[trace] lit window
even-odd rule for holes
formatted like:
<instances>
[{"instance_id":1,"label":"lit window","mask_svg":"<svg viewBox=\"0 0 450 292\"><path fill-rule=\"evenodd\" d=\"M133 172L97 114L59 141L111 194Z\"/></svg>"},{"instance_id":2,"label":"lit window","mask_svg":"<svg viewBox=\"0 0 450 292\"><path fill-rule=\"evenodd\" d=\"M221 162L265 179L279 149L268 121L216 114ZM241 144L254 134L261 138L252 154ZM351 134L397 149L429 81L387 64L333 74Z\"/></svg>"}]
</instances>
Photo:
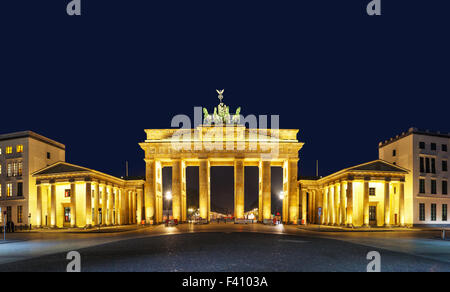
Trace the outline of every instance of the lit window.
<instances>
[{"instance_id":1,"label":"lit window","mask_svg":"<svg viewBox=\"0 0 450 292\"><path fill-rule=\"evenodd\" d=\"M7 185L7 191L6 189L7 193L7 197L12 197L12 185L13 184L9 183Z\"/></svg>"},{"instance_id":2,"label":"lit window","mask_svg":"<svg viewBox=\"0 0 450 292\"><path fill-rule=\"evenodd\" d=\"M2 185L0 183L0 198L2 195ZM0 215L0 217L1 217L1 216Z\"/></svg>"},{"instance_id":3,"label":"lit window","mask_svg":"<svg viewBox=\"0 0 450 292\"><path fill-rule=\"evenodd\" d=\"M376 191L375 193L376 189L374 188L369 188L369 196L375 196L376 195Z\"/></svg>"},{"instance_id":4,"label":"lit window","mask_svg":"<svg viewBox=\"0 0 450 292\"><path fill-rule=\"evenodd\" d=\"M2 173L2 165L0 163L0 176Z\"/></svg>"},{"instance_id":5,"label":"lit window","mask_svg":"<svg viewBox=\"0 0 450 292\"><path fill-rule=\"evenodd\" d=\"M12 148L13 147L10 146L6 147L6 154L12 154Z\"/></svg>"},{"instance_id":6,"label":"lit window","mask_svg":"<svg viewBox=\"0 0 450 292\"><path fill-rule=\"evenodd\" d=\"M11 163L8 163L7 166L7 176L10 177L12 176L12 167Z\"/></svg>"},{"instance_id":7,"label":"lit window","mask_svg":"<svg viewBox=\"0 0 450 292\"><path fill-rule=\"evenodd\" d=\"M22 221L23 215L22 217L23 210L22 206L17 206L17 221L18 223L22 223Z\"/></svg>"},{"instance_id":8,"label":"lit window","mask_svg":"<svg viewBox=\"0 0 450 292\"><path fill-rule=\"evenodd\" d=\"M17 162L14 162L13 165L13 176L17 176L18 174L18 166Z\"/></svg>"},{"instance_id":9,"label":"lit window","mask_svg":"<svg viewBox=\"0 0 450 292\"><path fill-rule=\"evenodd\" d=\"M0 147L0 156L2 153L2 149Z\"/></svg>"},{"instance_id":10,"label":"lit window","mask_svg":"<svg viewBox=\"0 0 450 292\"><path fill-rule=\"evenodd\" d=\"M24 163L20 162L18 164L18 175L21 176L22 176L23 170L23 164Z\"/></svg>"},{"instance_id":11,"label":"lit window","mask_svg":"<svg viewBox=\"0 0 450 292\"><path fill-rule=\"evenodd\" d=\"M71 191L70 189L66 189L65 192L65 196L66 198L71 197L71 196L70 190Z\"/></svg>"},{"instance_id":12,"label":"lit window","mask_svg":"<svg viewBox=\"0 0 450 292\"><path fill-rule=\"evenodd\" d=\"M23 151L23 145L17 145L16 150L17 153L22 153Z\"/></svg>"}]
</instances>

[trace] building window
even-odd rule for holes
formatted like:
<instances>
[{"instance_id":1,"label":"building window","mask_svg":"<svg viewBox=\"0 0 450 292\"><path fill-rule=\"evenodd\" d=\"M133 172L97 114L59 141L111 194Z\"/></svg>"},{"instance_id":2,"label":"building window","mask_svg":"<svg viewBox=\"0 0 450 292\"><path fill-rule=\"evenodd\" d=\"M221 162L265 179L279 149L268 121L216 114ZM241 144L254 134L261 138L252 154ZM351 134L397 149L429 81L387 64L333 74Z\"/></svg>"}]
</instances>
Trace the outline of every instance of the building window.
<instances>
[{"instance_id":1,"label":"building window","mask_svg":"<svg viewBox=\"0 0 450 292\"><path fill-rule=\"evenodd\" d=\"M436 163L435 158L431 158L431 173L435 174L436 172Z\"/></svg>"},{"instance_id":2,"label":"building window","mask_svg":"<svg viewBox=\"0 0 450 292\"><path fill-rule=\"evenodd\" d=\"M23 145L17 145L16 150L17 153L22 153L23 151Z\"/></svg>"},{"instance_id":3,"label":"building window","mask_svg":"<svg viewBox=\"0 0 450 292\"><path fill-rule=\"evenodd\" d=\"M17 176L18 174L18 166L17 162L14 162L13 165L13 176Z\"/></svg>"},{"instance_id":4,"label":"building window","mask_svg":"<svg viewBox=\"0 0 450 292\"><path fill-rule=\"evenodd\" d=\"M420 203L419 206L419 220L421 221L425 221L425 205L424 203Z\"/></svg>"},{"instance_id":5,"label":"building window","mask_svg":"<svg viewBox=\"0 0 450 292\"><path fill-rule=\"evenodd\" d=\"M436 143L431 143L431 150L436 150Z\"/></svg>"},{"instance_id":6,"label":"building window","mask_svg":"<svg viewBox=\"0 0 450 292\"><path fill-rule=\"evenodd\" d=\"M436 180L431 180L431 194L436 194L437 192L436 184Z\"/></svg>"},{"instance_id":7,"label":"building window","mask_svg":"<svg viewBox=\"0 0 450 292\"><path fill-rule=\"evenodd\" d=\"M376 188L369 188L369 196L376 196Z\"/></svg>"},{"instance_id":8,"label":"building window","mask_svg":"<svg viewBox=\"0 0 450 292\"><path fill-rule=\"evenodd\" d=\"M66 189L65 192L65 197L67 198L71 197L71 192L70 194L71 190L70 189Z\"/></svg>"},{"instance_id":9,"label":"building window","mask_svg":"<svg viewBox=\"0 0 450 292\"><path fill-rule=\"evenodd\" d=\"M51 155L50 152L47 152L47 159L51 159Z\"/></svg>"},{"instance_id":10,"label":"building window","mask_svg":"<svg viewBox=\"0 0 450 292\"><path fill-rule=\"evenodd\" d=\"M0 198L2 195L2 186L0 183ZM2 216L1 213L0 216Z\"/></svg>"},{"instance_id":11,"label":"building window","mask_svg":"<svg viewBox=\"0 0 450 292\"><path fill-rule=\"evenodd\" d=\"M447 204L443 204L442 207L442 221L447 221Z\"/></svg>"},{"instance_id":12,"label":"building window","mask_svg":"<svg viewBox=\"0 0 450 292\"><path fill-rule=\"evenodd\" d=\"M426 173L430 173L430 160L427 156L425 159L426 165Z\"/></svg>"},{"instance_id":13,"label":"building window","mask_svg":"<svg viewBox=\"0 0 450 292\"><path fill-rule=\"evenodd\" d=\"M423 173L425 172L425 168L424 157L420 157L420 172Z\"/></svg>"},{"instance_id":14,"label":"building window","mask_svg":"<svg viewBox=\"0 0 450 292\"><path fill-rule=\"evenodd\" d=\"M22 214L23 210L22 206L17 206L17 223L22 223L22 218L23 218Z\"/></svg>"},{"instance_id":15,"label":"building window","mask_svg":"<svg viewBox=\"0 0 450 292\"><path fill-rule=\"evenodd\" d=\"M447 152L447 144L442 144L442 151ZM1 155L1 150L0 153Z\"/></svg>"},{"instance_id":16,"label":"building window","mask_svg":"<svg viewBox=\"0 0 450 292\"><path fill-rule=\"evenodd\" d=\"M13 147L10 146L6 147L6 154L12 154L12 148Z\"/></svg>"},{"instance_id":17,"label":"building window","mask_svg":"<svg viewBox=\"0 0 450 292\"><path fill-rule=\"evenodd\" d=\"M0 156L2 153L2 149L0 147Z\"/></svg>"},{"instance_id":18,"label":"building window","mask_svg":"<svg viewBox=\"0 0 450 292\"><path fill-rule=\"evenodd\" d=\"M442 170L443 172L447 172L448 170L448 164L446 160L443 160L442 163Z\"/></svg>"},{"instance_id":19,"label":"building window","mask_svg":"<svg viewBox=\"0 0 450 292\"><path fill-rule=\"evenodd\" d=\"M395 158L396 154L396 150L394 149L392 153L392 157L393 155Z\"/></svg>"},{"instance_id":20,"label":"building window","mask_svg":"<svg viewBox=\"0 0 450 292\"><path fill-rule=\"evenodd\" d=\"M64 223L70 223L71 221L71 214L70 210L71 211L69 207L65 207L64 210Z\"/></svg>"},{"instance_id":21,"label":"building window","mask_svg":"<svg viewBox=\"0 0 450 292\"><path fill-rule=\"evenodd\" d=\"M436 204L431 204L431 221L436 221Z\"/></svg>"},{"instance_id":22,"label":"building window","mask_svg":"<svg viewBox=\"0 0 450 292\"><path fill-rule=\"evenodd\" d=\"M23 184L22 182L18 182L17 187L17 196L23 196Z\"/></svg>"},{"instance_id":23,"label":"building window","mask_svg":"<svg viewBox=\"0 0 450 292\"><path fill-rule=\"evenodd\" d=\"M7 166L7 177L11 177L12 175L12 167L11 163L8 163Z\"/></svg>"},{"instance_id":24,"label":"building window","mask_svg":"<svg viewBox=\"0 0 450 292\"><path fill-rule=\"evenodd\" d=\"M12 208L11 206L7 206L7 222L11 222L12 220Z\"/></svg>"},{"instance_id":25,"label":"building window","mask_svg":"<svg viewBox=\"0 0 450 292\"><path fill-rule=\"evenodd\" d=\"M10 183L7 184L7 188L6 192L7 191L6 193L7 197L12 197L12 184Z\"/></svg>"},{"instance_id":26,"label":"building window","mask_svg":"<svg viewBox=\"0 0 450 292\"><path fill-rule=\"evenodd\" d=\"M2 173L2 165L0 163L0 176Z\"/></svg>"},{"instance_id":27,"label":"building window","mask_svg":"<svg viewBox=\"0 0 450 292\"><path fill-rule=\"evenodd\" d=\"M24 163L20 162L18 164L18 175L21 176L22 176L23 172L23 164Z\"/></svg>"},{"instance_id":28,"label":"building window","mask_svg":"<svg viewBox=\"0 0 450 292\"><path fill-rule=\"evenodd\" d=\"M425 187L425 179L420 179L419 182L419 191L422 195L423 194L426 192Z\"/></svg>"},{"instance_id":29,"label":"building window","mask_svg":"<svg viewBox=\"0 0 450 292\"><path fill-rule=\"evenodd\" d=\"M447 195L448 193L448 184L446 180L443 180L442 183L442 193L443 195Z\"/></svg>"},{"instance_id":30,"label":"building window","mask_svg":"<svg viewBox=\"0 0 450 292\"><path fill-rule=\"evenodd\" d=\"M425 149L425 142L419 142L419 148L421 149Z\"/></svg>"}]
</instances>

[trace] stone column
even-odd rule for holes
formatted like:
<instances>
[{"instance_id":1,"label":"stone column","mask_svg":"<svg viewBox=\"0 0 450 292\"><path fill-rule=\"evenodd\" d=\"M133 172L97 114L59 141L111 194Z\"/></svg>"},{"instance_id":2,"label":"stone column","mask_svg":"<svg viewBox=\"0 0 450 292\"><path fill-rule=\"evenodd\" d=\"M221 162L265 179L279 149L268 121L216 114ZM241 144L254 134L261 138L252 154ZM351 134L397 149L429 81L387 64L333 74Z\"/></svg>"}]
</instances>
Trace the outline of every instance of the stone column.
<instances>
[{"instance_id":1,"label":"stone column","mask_svg":"<svg viewBox=\"0 0 450 292\"><path fill-rule=\"evenodd\" d=\"M353 183L350 179L347 183L347 226L349 227L353 227Z\"/></svg>"},{"instance_id":2,"label":"stone column","mask_svg":"<svg viewBox=\"0 0 450 292\"><path fill-rule=\"evenodd\" d=\"M93 223L95 226L99 225L99 213L98 209L100 208L100 186L98 182L95 187L94 200L94 214Z\"/></svg>"},{"instance_id":3,"label":"stone column","mask_svg":"<svg viewBox=\"0 0 450 292\"><path fill-rule=\"evenodd\" d=\"M150 220L153 219L156 221L155 207L156 197L155 190L156 192L155 161L153 160L146 160L146 171L145 192L144 196L145 212L145 219L147 224L150 224Z\"/></svg>"},{"instance_id":4,"label":"stone column","mask_svg":"<svg viewBox=\"0 0 450 292\"><path fill-rule=\"evenodd\" d=\"M109 186L105 189L107 189L107 207L106 224L108 225L112 225L113 203L113 190L111 186Z\"/></svg>"},{"instance_id":5,"label":"stone column","mask_svg":"<svg viewBox=\"0 0 450 292\"><path fill-rule=\"evenodd\" d=\"M400 181L399 186L399 222L401 227L405 226L405 221L404 202L404 182L402 181Z\"/></svg>"},{"instance_id":6,"label":"stone column","mask_svg":"<svg viewBox=\"0 0 450 292\"><path fill-rule=\"evenodd\" d=\"M385 180L384 187L384 208L385 226L388 227L390 226L390 178L386 178Z\"/></svg>"},{"instance_id":7,"label":"stone column","mask_svg":"<svg viewBox=\"0 0 450 292\"><path fill-rule=\"evenodd\" d=\"M127 215L128 213L128 224L132 224L133 222L133 191L129 191L128 194Z\"/></svg>"},{"instance_id":8,"label":"stone column","mask_svg":"<svg viewBox=\"0 0 450 292\"><path fill-rule=\"evenodd\" d=\"M288 167L289 193L289 204L288 202L289 208L289 222L294 224L298 224L300 210L299 209L299 199L298 176L298 167L297 162L298 164L298 159L292 159L288 161L289 165ZM271 190L269 185L269 195ZM270 182L270 177L269 180Z\"/></svg>"},{"instance_id":9,"label":"stone column","mask_svg":"<svg viewBox=\"0 0 450 292\"><path fill-rule=\"evenodd\" d=\"M262 172L262 195L263 220L267 219L271 219L271 166L270 161L263 161L261 162Z\"/></svg>"},{"instance_id":10,"label":"stone column","mask_svg":"<svg viewBox=\"0 0 450 292\"><path fill-rule=\"evenodd\" d=\"M137 224L141 224L142 218L142 207L143 191L142 189L138 189L137 192Z\"/></svg>"},{"instance_id":11,"label":"stone column","mask_svg":"<svg viewBox=\"0 0 450 292\"><path fill-rule=\"evenodd\" d=\"M181 179L181 220L182 222L186 222L187 218L187 204L186 185L186 165L185 161L182 161L181 168L182 172Z\"/></svg>"},{"instance_id":12,"label":"stone column","mask_svg":"<svg viewBox=\"0 0 450 292\"><path fill-rule=\"evenodd\" d=\"M346 223L346 219L345 202L345 195L344 188L344 184L341 180L340 185L340 223L341 225L345 225Z\"/></svg>"},{"instance_id":13,"label":"stone column","mask_svg":"<svg viewBox=\"0 0 450 292\"><path fill-rule=\"evenodd\" d=\"M301 216L302 222L304 222L306 225L307 219L307 194L306 190L302 190L302 212Z\"/></svg>"},{"instance_id":14,"label":"stone column","mask_svg":"<svg viewBox=\"0 0 450 292\"><path fill-rule=\"evenodd\" d=\"M243 159L236 159L234 163L234 187L235 197L234 204L235 202L234 211L235 218L244 218L244 200L245 202L244 180L245 170L244 163Z\"/></svg>"},{"instance_id":15,"label":"stone column","mask_svg":"<svg viewBox=\"0 0 450 292\"><path fill-rule=\"evenodd\" d=\"M154 182L155 188L155 214L154 218L155 222L159 223L163 221L163 202L164 200L162 192L163 185L162 176L162 167L161 162L156 160L155 163L155 184Z\"/></svg>"},{"instance_id":16,"label":"stone column","mask_svg":"<svg viewBox=\"0 0 450 292\"><path fill-rule=\"evenodd\" d=\"M134 191L131 193L133 197L132 198L132 207L133 205L132 211L133 211L131 219L131 223L136 224L137 220L136 222L136 198L137 194L136 191Z\"/></svg>"},{"instance_id":17,"label":"stone column","mask_svg":"<svg viewBox=\"0 0 450 292\"><path fill-rule=\"evenodd\" d=\"M92 195L91 184L90 182L86 182L85 187L86 185L86 225L87 227L91 227L92 225Z\"/></svg>"},{"instance_id":18,"label":"stone column","mask_svg":"<svg viewBox=\"0 0 450 292\"><path fill-rule=\"evenodd\" d=\"M119 193L119 188L116 188L115 191L114 204L115 202L114 210L115 208L115 225L119 225L120 219L120 210Z\"/></svg>"},{"instance_id":19,"label":"stone column","mask_svg":"<svg viewBox=\"0 0 450 292\"><path fill-rule=\"evenodd\" d=\"M102 188L102 194L101 192L102 199L101 206L102 204L101 210L102 208L101 216L102 226L105 226L107 223L107 187L105 184Z\"/></svg>"},{"instance_id":20,"label":"stone column","mask_svg":"<svg viewBox=\"0 0 450 292\"><path fill-rule=\"evenodd\" d=\"M51 209L51 213L50 217L51 227L54 228L57 226L56 207L56 187L55 183L52 183L50 189L51 187L51 203L50 201Z\"/></svg>"},{"instance_id":21,"label":"stone column","mask_svg":"<svg viewBox=\"0 0 450 292\"><path fill-rule=\"evenodd\" d=\"M259 169L258 189L258 221L261 222L263 221L263 201L262 182L262 165L260 161L259 165L258 169ZM286 192L285 196L288 195Z\"/></svg>"},{"instance_id":22,"label":"stone column","mask_svg":"<svg viewBox=\"0 0 450 292\"><path fill-rule=\"evenodd\" d=\"M124 224L129 224L129 192L128 190L124 190L123 195L123 199L124 217Z\"/></svg>"},{"instance_id":23,"label":"stone column","mask_svg":"<svg viewBox=\"0 0 450 292\"><path fill-rule=\"evenodd\" d=\"M39 184L37 184L37 199L36 218L36 225L38 228L42 227L42 194L41 185ZM3 214L0 214L0 216L3 216Z\"/></svg>"},{"instance_id":24,"label":"stone column","mask_svg":"<svg viewBox=\"0 0 450 292\"><path fill-rule=\"evenodd\" d=\"M320 209L321 207L321 212L320 217L318 213L317 214L317 224L323 224L324 212L324 194L323 190L319 185L318 191L318 195L317 200L318 198L318 204L317 204Z\"/></svg>"},{"instance_id":25,"label":"stone column","mask_svg":"<svg viewBox=\"0 0 450 292\"><path fill-rule=\"evenodd\" d=\"M323 205L322 224L324 224L324 225L328 223L328 191L326 186L324 186L322 190L322 195L323 195L322 199Z\"/></svg>"},{"instance_id":26,"label":"stone column","mask_svg":"<svg viewBox=\"0 0 450 292\"><path fill-rule=\"evenodd\" d=\"M200 217L204 219L210 220L210 191L210 162L206 159L200 159L199 174L199 201Z\"/></svg>"},{"instance_id":27,"label":"stone column","mask_svg":"<svg viewBox=\"0 0 450 292\"><path fill-rule=\"evenodd\" d=\"M364 183L363 202L363 222L364 226L368 227L369 225L369 179L365 179Z\"/></svg>"},{"instance_id":28,"label":"stone column","mask_svg":"<svg viewBox=\"0 0 450 292\"><path fill-rule=\"evenodd\" d=\"M181 184L182 170L181 161L180 159L175 159L172 163L172 204L173 218L179 221L181 221Z\"/></svg>"},{"instance_id":29,"label":"stone column","mask_svg":"<svg viewBox=\"0 0 450 292\"><path fill-rule=\"evenodd\" d=\"M75 182L71 182L71 189L70 193L71 197L70 199L71 205L70 204L71 211L70 216L71 214L71 227L75 227L77 226L76 221L76 213L77 208L76 201L77 200L76 195L76 184Z\"/></svg>"},{"instance_id":30,"label":"stone column","mask_svg":"<svg viewBox=\"0 0 450 292\"><path fill-rule=\"evenodd\" d=\"M333 220L334 216L334 211L333 198L332 187L330 186L327 187L328 191L328 224L331 225L335 222Z\"/></svg>"},{"instance_id":31,"label":"stone column","mask_svg":"<svg viewBox=\"0 0 450 292\"><path fill-rule=\"evenodd\" d=\"M333 184L334 190L334 225L338 225L340 224L339 219L340 218L339 211L340 210L339 203L339 195L338 184L337 182Z\"/></svg>"}]
</instances>

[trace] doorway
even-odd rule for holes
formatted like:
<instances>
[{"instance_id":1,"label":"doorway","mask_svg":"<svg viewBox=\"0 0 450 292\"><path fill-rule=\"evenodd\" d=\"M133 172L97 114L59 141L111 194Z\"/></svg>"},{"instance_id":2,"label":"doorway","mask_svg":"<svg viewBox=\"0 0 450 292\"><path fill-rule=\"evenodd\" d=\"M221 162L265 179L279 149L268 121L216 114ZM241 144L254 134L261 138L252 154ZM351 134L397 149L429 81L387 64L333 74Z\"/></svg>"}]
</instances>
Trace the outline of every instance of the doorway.
<instances>
[{"instance_id":1,"label":"doorway","mask_svg":"<svg viewBox=\"0 0 450 292\"><path fill-rule=\"evenodd\" d=\"M377 224L377 207L375 206L369 206L369 225L372 226L376 226Z\"/></svg>"}]
</instances>

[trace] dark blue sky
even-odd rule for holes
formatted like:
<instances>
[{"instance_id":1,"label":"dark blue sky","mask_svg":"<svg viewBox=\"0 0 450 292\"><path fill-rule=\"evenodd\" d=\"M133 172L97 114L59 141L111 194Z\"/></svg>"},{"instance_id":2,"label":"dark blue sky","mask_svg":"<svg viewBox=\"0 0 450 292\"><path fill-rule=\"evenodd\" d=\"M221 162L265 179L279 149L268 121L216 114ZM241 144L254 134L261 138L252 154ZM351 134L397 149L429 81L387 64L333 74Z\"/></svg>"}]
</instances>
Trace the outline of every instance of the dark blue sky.
<instances>
[{"instance_id":1,"label":"dark blue sky","mask_svg":"<svg viewBox=\"0 0 450 292\"><path fill-rule=\"evenodd\" d=\"M30 129L66 144L68 161L119 176L124 174L125 160L130 161L130 175L144 175L143 153L137 143L145 139L144 128L169 128L171 119L175 114L193 115L193 106L205 106L212 109L217 103L215 88L225 88L225 101L233 109L241 105L243 114L279 114L282 128L300 128L299 139L306 143L300 154L300 175L315 174L315 160L320 159L320 174L325 175L353 164L376 159L378 142L405 131L411 126L449 132L448 108L449 52L448 31L450 24L448 0L383 0L383 17L366 16L365 7L370 0L247 1L189 1L83 0L82 17L68 17L65 12L67 1L23 0L19 1L5 0L0 4L1 56L0 96L2 103L1 133Z\"/></svg>"}]
</instances>

